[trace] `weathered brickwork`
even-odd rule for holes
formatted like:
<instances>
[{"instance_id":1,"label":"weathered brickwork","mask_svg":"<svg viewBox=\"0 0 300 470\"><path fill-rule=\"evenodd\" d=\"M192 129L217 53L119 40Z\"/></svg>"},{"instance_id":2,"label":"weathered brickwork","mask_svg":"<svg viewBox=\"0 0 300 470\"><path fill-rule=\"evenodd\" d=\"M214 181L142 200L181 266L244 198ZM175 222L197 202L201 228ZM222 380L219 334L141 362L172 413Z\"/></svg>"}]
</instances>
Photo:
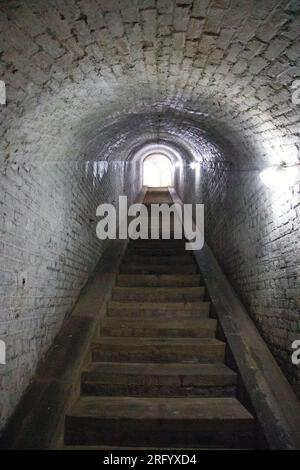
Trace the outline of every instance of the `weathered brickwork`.
<instances>
[{"instance_id":1,"label":"weathered brickwork","mask_svg":"<svg viewBox=\"0 0 300 470\"><path fill-rule=\"evenodd\" d=\"M136 172L131 171L126 175L124 165L117 163L92 162L84 164L51 164L39 166L7 165L1 173L0 182L1 200L0 207L1 229L0 256L0 302L1 308L0 336L7 344L7 365L1 367L1 381L0 420L1 428L15 406L33 374L37 363L50 346L64 319L72 309L81 289L99 260L108 242L99 240L96 236L96 209L99 204L105 202L117 203L119 194L128 194L130 202L139 188L139 176L137 172L134 180L128 181L128 174L132 177Z\"/></svg>"},{"instance_id":2,"label":"weathered brickwork","mask_svg":"<svg viewBox=\"0 0 300 470\"><path fill-rule=\"evenodd\" d=\"M186 171L184 185L181 189L181 195L186 202L205 202L205 217L206 239L238 294L249 312L299 397L300 397L300 368L291 363L292 342L300 338L300 288L299 284L300 270L299 262L300 240L299 236L300 224L300 170L294 169L290 187L268 188L261 182L257 171L242 171L230 172L219 169L210 169L207 165L198 170L199 176L193 168Z\"/></svg>"},{"instance_id":3,"label":"weathered brickwork","mask_svg":"<svg viewBox=\"0 0 300 470\"><path fill-rule=\"evenodd\" d=\"M67 0L63 2L40 0L4 0L1 4L0 55L0 77L7 82L8 106L2 109L1 144L1 159L75 159L108 122L112 122L133 112L143 112L154 106L191 109L209 114L203 119L206 124L239 148L243 156L261 159L279 158L283 154L292 161L298 157L299 109L293 104L291 87L294 80L300 76L299 51L299 2L271 0L194 1L158 0L107 1L101 0ZM165 131L156 120L156 133ZM180 135L180 127L173 132Z\"/></svg>"},{"instance_id":4,"label":"weathered brickwork","mask_svg":"<svg viewBox=\"0 0 300 470\"><path fill-rule=\"evenodd\" d=\"M6 82L7 104L0 107L1 216L2 298L0 336L8 334L10 363L0 380L1 426L11 412L33 372L36 363L48 346L74 302L83 283L99 258L103 247L95 238L94 218L96 202L114 200L121 192L133 196L142 183L139 163L130 164L130 157L144 144L151 142L172 144L187 161L194 158L217 163L224 171L231 163L244 167L299 161L300 107L293 99L293 84L300 76L300 4L297 0L4 0L0 4L0 79ZM205 202L207 207L208 238L228 275L246 304L291 381L299 390L299 373L289 362L288 347L296 329L299 293L296 284L298 252L298 210L293 201L298 199L297 186L279 198L261 186L257 176L206 169L199 173L184 166L177 182L178 189L189 200ZM85 172L86 161L103 162L93 177L92 162L87 176ZM102 176L104 162L109 162L109 170ZM27 281L22 285L22 272L28 272Z\"/></svg>"}]
</instances>

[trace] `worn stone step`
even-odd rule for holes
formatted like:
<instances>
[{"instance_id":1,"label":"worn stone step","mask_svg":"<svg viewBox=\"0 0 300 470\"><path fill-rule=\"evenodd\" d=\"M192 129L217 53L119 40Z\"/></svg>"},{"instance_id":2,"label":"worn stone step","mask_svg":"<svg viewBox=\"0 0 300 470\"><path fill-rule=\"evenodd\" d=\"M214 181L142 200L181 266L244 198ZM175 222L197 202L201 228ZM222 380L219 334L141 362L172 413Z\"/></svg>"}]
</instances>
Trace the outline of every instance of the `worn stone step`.
<instances>
[{"instance_id":1,"label":"worn stone step","mask_svg":"<svg viewBox=\"0 0 300 470\"><path fill-rule=\"evenodd\" d=\"M112 300L119 301L133 301L144 302L151 301L156 303L159 302L166 302L170 301L187 302L199 301L203 300L205 289L204 287L183 287L179 288L175 287L114 287L112 290Z\"/></svg>"},{"instance_id":2,"label":"worn stone step","mask_svg":"<svg viewBox=\"0 0 300 470\"><path fill-rule=\"evenodd\" d=\"M176 273L180 274L181 273L194 274L198 272L198 268L196 264L192 262L189 264L157 264L151 265L129 264L125 264L120 266L120 273L123 274L167 274Z\"/></svg>"},{"instance_id":3,"label":"worn stone step","mask_svg":"<svg viewBox=\"0 0 300 470\"><path fill-rule=\"evenodd\" d=\"M163 240L158 242L160 243L154 242L147 242L143 244L142 243L136 244L128 244L126 249L125 254L135 254L139 255L143 253L150 255L155 252L164 255L166 252L168 257L170 254L182 256L187 255L194 257L193 250L186 250L186 241L178 243L171 243Z\"/></svg>"},{"instance_id":4,"label":"worn stone step","mask_svg":"<svg viewBox=\"0 0 300 470\"><path fill-rule=\"evenodd\" d=\"M130 254L135 254L139 255L143 254L147 256L148 255L159 255L164 256L175 255L180 255L189 254L193 257L193 253L190 251L185 249L185 242L180 246L173 246L175 247L169 246L143 246L129 245L125 251L125 255Z\"/></svg>"},{"instance_id":5,"label":"worn stone step","mask_svg":"<svg viewBox=\"0 0 300 470\"><path fill-rule=\"evenodd\" d=\"M150 265L165 264L169 263L171 265L184 264L186 265L195 263L195 261L190 254L185 254L181 255L163 256L152 256L150 252L148 255L139 255L135 254L125 255L122 261L122 265L129 265L133 264Z\"/></svg>"},{"instance_id":6,"label":"worn stone step","mask_svg":"<svg viewBox=\"0 0 300 470\"><path fill-rule=\"evenodd\" d=\"M97 396L159 396L163 397L171 396L175 397L198 396L205 397L230 396L234 396L236 392L236 385L237 377L235 373L223 364L166 364L144 363L137 364L133 363L108 363L93 363L88 370L83 372L81 378L81 387L82 393Z\"/></svg>"},{"instance_id":7,"label":"worn stone step","mask_svg":"<svg viewBox=\"0 0 300 470\"><path fill-rule=\"evenodd\" d=\"M172 319L181 318L207 318L210 311L210 302L172 302L162 302L158 303L150 302L125 302L109 301L107 307L107 315L112 317L116 316L121 317L119 316L130 318L168 318Z\"/></svg>"},{"instance_id":8,"label":"worn stone step","mask_svg":"<svg viewBox=\"0 0 300 470\"><path fill-rule=\"evenodd\" d=\"M106 361L115 362L162 362L169 363L181 362L192 363L224 363L225 343L213 338L174 338L162 339L148 337L144 338L139 338L113 337L102 337L92 344L92 360L95 362L102 362Z\"/></svg>"},{"instance_id":9,"label":"worn stone step","mask_svg":"<svg viewBox=\"0 0 300 470\"><path fill-rule=\"evenodd\" d=\"M190 255L193 259L193 252L185 249L186 245L184 242L182 245L164 245L166 246L158 245L154 245L148 244L148 246L140 244L135 246L130 244L125 251L124 256L129 255L135 255L133 254L140 255L151 256L152 254L156 256L158 255L163 256L171 256L169 255L179 256Z\"/></svg>"},{"instance_id":10,"label":"worn stone step","mask_svg":"<svg viewBox=\"0 0 300 470\"><path fill-rule=\"evenodd\" d=\"M123 287L132 287L130 286L141 287L195 287L200 286L201 282L201 276L198 274L171 274L167 275L161 274L153 275L141 274L137 275L133 274L118 274L116 282L116 286Z\"/></svg>"},{"instance_id":11,"label":"worn stone step","mask_svg":"<svg viewBox=\"0 0 300 470\"><path fill-rule=\"evenodd\" d=\"M143 239L139 239L137 240L130 240L128 244L129 249L130 248L135 247L140 247L163 248L161 249L168 248L179 248L179 249L183 247L186 241L187 240L183 240L169 239L171 240L163 239L165 240L160 239L156 240L152 239L145 240Z\"/></svg>"},{"instance_id":12,"label":"worn stone step","mask_svg":"<svg viewBox=\"0 0 300 470\"><path fill-rule=\"evenodd\" d=\"M151 255L151 253L156 253L164 255L165 254L170 255L168 254L179 255L184 255L189 254L192 258L193 252L189 250L186 250L186 242L178 244L172 244L166 241L160 241L160 245L156 242L152 243L153 242L147 242L143 244L141 243L135 245L131 244L128 245L125 254L140 254Z\"/></svg>"},{"instance_id":13,"label":"worn stone step","mask_svg":"<svg viewBox=\"0 0 300 470\"><path fill-rule=\"evenodd\" d=\"M124 255L124 258L131 257L150 257L160 259L158 258L165 257L169 257L167 258L176 257L185 257L188 254L189 257L189 261L195 261L193 256L187 253L190 253L183 250L177 251L179 250L157 250L135 249L133 250L127 250Z\"/></svg>"},{"instance_id":14,"label":"worn stone step","mask_svg":"<svg viewBox=\"0 0 300 470\"><path fill-rule=\"evenodd\" d=\"M131 337L166 337L189 337L208 338L215 337L217 321L213 319L147 319L143 318L137 319L130 319L122 317L106 317L101 320L100 329L100 334L104 336Z\"/></svg>"},{"instance_id":15,"label":"worn stone step","mask_svg":"<svg viewBox=\"0 0 300 470\"><path fill-rule=\"evenodd\" d=\"M147 398L125 397L81 397L75 404L67 415L65 421L65 445L104 445L144 447L155 446L170 446L176 448L206 446L218 446L230 448L253 448L254 419L246 409L234 398Z\"/></svg>"}]
</instances>

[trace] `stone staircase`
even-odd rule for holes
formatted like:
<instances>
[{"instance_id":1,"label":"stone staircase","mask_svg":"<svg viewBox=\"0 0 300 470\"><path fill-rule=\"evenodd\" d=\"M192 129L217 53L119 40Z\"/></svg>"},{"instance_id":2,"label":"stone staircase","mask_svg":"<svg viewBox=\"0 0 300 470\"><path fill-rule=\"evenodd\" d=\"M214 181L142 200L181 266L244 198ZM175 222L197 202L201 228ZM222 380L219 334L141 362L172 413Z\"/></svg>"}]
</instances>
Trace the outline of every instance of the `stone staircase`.
<instances>
[{"instance_id":1,"label":"stone staircase","mask_svg":"<svg viewBox=\"0 0 300 470\"><path fill-rule=\"evenodd\" d=\"M99 335L91 346L91 364L81 374L81 396L67 414L65 421L65 443L67 448L83 448L82 446L114 448L254 448L255 420L237 399L237 375L223 363L226 344L216 338L217 321L210 317L210 304L193 256L187 252L183 241L168 240L146 241L129 241L107 309L107 316L101 320ZM166 201L166 196L161 193L161 197Z\"/></svg>"}]
</instances>

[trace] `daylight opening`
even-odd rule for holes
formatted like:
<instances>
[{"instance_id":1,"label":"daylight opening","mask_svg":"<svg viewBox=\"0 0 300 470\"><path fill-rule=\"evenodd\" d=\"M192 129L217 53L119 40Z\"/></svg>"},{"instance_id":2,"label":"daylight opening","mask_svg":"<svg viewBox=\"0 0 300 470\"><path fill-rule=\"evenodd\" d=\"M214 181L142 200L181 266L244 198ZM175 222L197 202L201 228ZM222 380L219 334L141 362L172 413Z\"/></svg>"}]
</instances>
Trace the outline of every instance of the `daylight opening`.
<instances>
[{"instance_id":1,"label":"daylight opening","mask_svg":"<svg viewBox=\"0 0 300 470\"><path fill-rule=\"evenodd\" d=\"M173 177L172 164L170 160L165 156L161 154L153 154L144 159L143 176L143 183L145 186L156 187L164 187L173 185Z\"/></svg>"}]
</instances>

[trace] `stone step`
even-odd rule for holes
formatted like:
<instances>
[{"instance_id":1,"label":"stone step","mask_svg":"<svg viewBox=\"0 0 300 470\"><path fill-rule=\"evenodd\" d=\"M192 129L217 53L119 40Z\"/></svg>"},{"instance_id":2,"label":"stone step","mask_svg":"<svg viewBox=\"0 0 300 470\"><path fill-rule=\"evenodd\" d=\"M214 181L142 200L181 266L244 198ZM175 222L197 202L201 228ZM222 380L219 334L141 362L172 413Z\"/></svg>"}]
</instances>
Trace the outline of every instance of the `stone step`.
<instances>
[{"instance_id":1,"label":"stone step","mask_svg":"<svg viewBox=\"0 0 300 470\"><path fill-rule=\"evenodd\" d=\"M179 273L195 274L198 272L198 268L195 263L191 262L190 264L160 264L148 265L130 264L120 265L120 273L123 274L167 274L176 273L181 274Z\"/></svg>"},{"instance_id":2,"label":"stone step","mask_svg":"<svg viewBox=\"0 0 300 470\"><path fill-rule=\"evenodd\" d=\"M160 256L152 256L150 252L146 255L134 254L125 254L125 255L122 261L122 265L140 264L144 266L144 265L163 264L169 264L173 265L182 264L187 265L195 263L195 261L190 254L177 255L167 256L166 255Z\"/></svg>"},{"instance_id":3,"label":"stone step","mask_svg":"<svg viewBox=\"0 0 300 470\"><path fill-rule=\"evenodd\" d=\"M213 338L174 338L162 339L148 337L144 338L139 338L113 337L102 337L92 344L92 358L93 362L102 362L106 361L113 362L142 362L183 363L224 363L225 343Z\"/></svg>"},{"instance_id":4,"label":"stone step","mask_svg":"<svg viewBox=\"0 0 300 470\"><path fill-rule=\"evenodd\" d=\"M182 249L183 250L179 250L165 249L166 250L152 249L137 248L133 249L127 249L124 255L125 256L149 256L156 258L163 257L177 257L186 256L189 252L186 251ZM193 256L190 256L193 261L195 261L194 260Z\"/></svg>"},{"instance_id":5,"label":"stone step","mask_svg":"<svg viewBox=\"0 0 300 470\"><path fill-rule=\"evenodd\" d=\"M201 276L198 274L171 274L167 275L161 274L153 275L141 274L137 275L133 274L118 274L116 282L116 286L123 287L132 287L130 286L141 287L195 287L200 286L201 282Z\"/></svg>"},{"instance_id":6,"label":"stone step","mask_svg":"<svg viewBox=\"0 0 300 470\"><path fill-rule=\"evenodd\" d=\"M75 404L67 415L65 421L65 445L95 445L147 447L151 446L160 447L167 446L177 448L188 448L212 446L217 446L229 448L253 448L254 419L248 411L234 398L147 398L125 397L81 397Z\"/></svg>"},{"instance_id":7,"label":"stone step","mask_svg":"<svg viewBox=\"0 0 300 470\"><path fill-rule=\"evenodd\" d=\"M128 246L123 256L128 255L136 254L137 255L145 254L143 255L149 256L153 254L157 255L166 256L174 255L174 256L178 255L180 256L189 255L193 258L193 252L185 249L186 246L184 242L180 245L164 245L166 246L160 245L155 245L147 244L149 246L140 244L138 245L128 245Z\"/></svg>"},{"instance_id":8,"label":"stone step","mask_svg":"<svg viewBox=\"0 0 300 470\"><path fill-rule=\"evenodd\" d=\"M107 315L111 317L118 316L118 317L135 318L167 318L171 319L184 318L191 318L199 319L208 317L210 310L210 302L194 302L190 303L178 302L162 302L158 303L150 302L125 302L109 301L107 307Z\"/></svg>"},{"instance_id":9,"label":"stone step","mask_svg":"<svg viewBox=\"0 0 300 470\"><path fill-rule=\"evenodd\" d=\"M208 338L215 337L217 321L213 319L182 319L178 320L172 319L147 319L143 318L137 319L130 319L122 317L106 317L101 320L100 327L100 334L104 336L131 337L166 337L189 337Z\"/></svg>"},{"instance_id":10,"label":"stone step","mask_svg":"<svg viewBox=\"0 0 300 470\"><path fill-rule=\"evenodd\" d=\"M137 364L131 363L96 363L92 364L88 370L83 372L81 378L81 389L83 394L98 396L156 396L166 397L170 396L177 397L197 396L206 397L235 396L237 376L234 372L223 364L166 364L144 363Z\"/></svg>"},{"instance_id":11,"label":"stone step","mask_svg":"<svg viewBox=\"0 0 300 470\"><path fill-rule=\"evenodd\" d=\"M145 250L149 252L156 251L164 252L165 250L175 253L178 251L180 253L188 253L192 254L191 250L186 250L186 241L177 240L177 242L173 240L167 241L169 240L149 240L144 242L140 241L130 241L126 247L126 251L132 252L141 250Z\"/></svg>"},{"instance_id":12,"label":"stone step","mask_svg":"<svg viewBox=\"0 0 300 470\"><path fill-rule=\"evenodd\" d=\"M184 254L189 254L193 257L193 252L189 250L186 250L186 241L182 242L175 244L176 243L171 244L166 241L160 241L160 244L156 242L156 243L145 242L144 244L140 243L135 244L135 242L130 242L127 246L125 253L136 253L138 254L144 251L146 253L151 253L155 252L163 254L163 253Z\"/></svg>"},{"instance_id":13,"label":"stone step","mask_svg":"<svg viewBox=\"0 0 300 470\"><path fill-rule=\"evenodd\" d=\"M146 240L140 239L137 240L130 240L128 244L128 248L137 247L146 247L151 249L154 248L163 248L161 249L170 248L174 249L177 248L183 248L186 242L185 240L177 240L173 239L167 240L157 239L159 240L150 239Z\"/></svg>"},{"instance_id":14,"label":"stone step","mask_svg":"<svg viewBox=\"0 0 300 470\"><path fill-rule=\"evenodd\" d=\"M141 254L150 255L153 253L157 253L163 256L164 254L168 255L172 254L176 256L177 255L182 256L187 254L193 257L193 252L186 250L186 243L177 244L168 244L168 242L162 241L161 244L153 244L150 242L143 244L142 243L135 245L128 245L124 255L129 254L137 254L137 255Z\"/></svg>"},{"instance_id":15,"label":"stone step","mask_svg":"<svg viewBox=\"0 0 300 470\"><path fill-rule=\"evenodd\" d=\"M205 289L204 287L183 287L179 288L169 287L114 287L112 290L112 300L119 301L133 301L144 302L151 301L156 303L172 301L183 302L190 302L203 300Z\"/></svg>"}]
</instances>

